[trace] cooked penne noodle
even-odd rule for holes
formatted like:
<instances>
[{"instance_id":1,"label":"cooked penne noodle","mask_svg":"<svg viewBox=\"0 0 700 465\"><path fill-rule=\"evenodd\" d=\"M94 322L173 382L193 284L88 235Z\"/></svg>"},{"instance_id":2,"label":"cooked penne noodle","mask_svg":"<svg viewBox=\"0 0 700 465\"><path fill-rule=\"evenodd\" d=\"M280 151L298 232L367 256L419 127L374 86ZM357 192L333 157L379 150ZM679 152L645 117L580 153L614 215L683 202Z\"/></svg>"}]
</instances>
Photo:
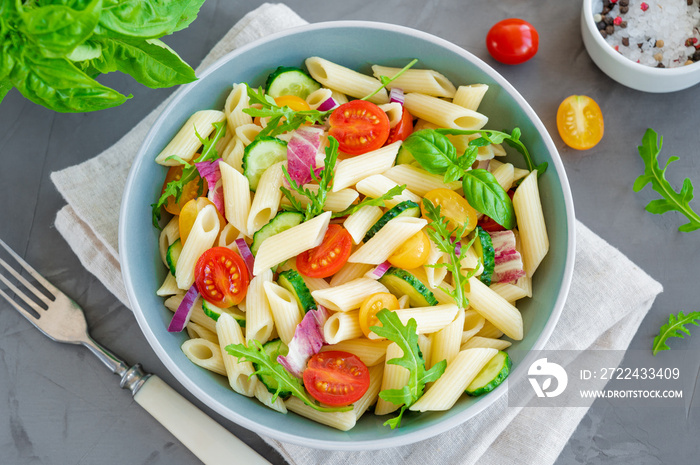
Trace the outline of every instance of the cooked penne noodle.
<instances>
[{"instance_id":1,"label":"cooked penne noodle","mask_svg":"<svg viewBox=\"0 0 700 465\"><path fill-rule=\"evenodd\" d=\"M355 98L362 98L369 95L382 86L380 81L370 76L365 75L353 70L334 63L319 57L310 57L305 60L306 67L313 78L324 86L338 91ZM368 99L369 101L376 104L388 103L389 99L387 89L382 89L377 93Z\"/></svg>"},{"instance_id":2,"label":"cooked penne noodle","mask_svg":"<svg viewBox=\"0 0 700 465\"><path fill-rule=\"evenodd\" d=\"M285 405L288 410L317 422L337 429L343 431L347 431L354 427L356 423L356 415L353 409L342 412L320 412L309 406L299 399L293 396L284 401Z\"/></svg>"},{"instance_id":3,"label":"cooked penne noodle","mask_svg":"<svg viewBox=\"0 0 700 465\"><path fill-rule=\"evenodd\" d=\"M492 172L493 176L495 177L499 184L504 190L508 191L511 187L513 182L514 176L514 169L513 165L509 163L505 163L500 166Z\"/></svg>"},{"instance_id":4,"label":"cooked penne noodle","mask_svg":"<svg viewBox=\"0 0 700 465\"><path fill-rule=\"evenodd\" d=\"M225 103L224 110L227 120L229 131L234 132L239 127L248 124L252 124L253 118L242 110L249 108L248 86L244 83L241 84L233 84L232 90L229 94Z\"/></svg>"},{"instance_id":5,"label":"cooked penne noodle","mask_svg":"<svg viewBox=\"0 0 700 465\"><path fill-rule=\"evenodd\" d=\"M310 109L315 110L325 102L332 97L333 92L327 88L321 88L311 93L307 96L306 101L310 108Z\"/></svg>"},{"instance_id":6,"label":"cooked penne noodle","mask_svg":"<svg viewBox=\"0 0 700 465\"><path fill-rule=\"evenodd\" d=\"M373 174L380 174L386 171L393 166L401 141L398 141L373 151L347 159L339 161L336 166L336 170L334 178L332 191L337 192L343 189L354 185L359 181Z\"/></svg>"},{"instance_id":7,"label":"cooked penne noodle","mask_svg":"<svg viewBox=\"0 0 700 465\"><path fill-rule=\"evenodd\" d=\"M471 130L477 130L483 128L489 120L484 114L473 111L438 98L416 93L409 93L405 95L404 106L414 117L420 118L444 128Z\"/></svg>"},{"instance_id":8,"label":"cooked penne noodle","mask_svg":"<svg viewBox=\"0 0 700 465\"><path fill-rule=\"evenodd\" d=\"M215 332L208 329L197 323L191 321L187 323L186 329L187 333L190 339L196 339L200 338L212 342L218 346L218 338Z\"/></svg>"},{"instance_id":9,"label":"cooked penne noodle","mask_svg":"<svg viewBox=\"0 0 700 465\"><path fill-rule=\"evenodd\" d=\"M274 277L272 271L268 268L253 277L250 281L247 293L245 297L246 307L246 341L248 344L252 340L256 340L261 343L265 343L270 339L274 325L274 322L270 305L265 290L265 283L270 283Z\"/></svg>"},{"instance_id":10,"label":"cooked penne noodle","mask_svg":"<svg viewBox=\"0 0 700 465\"><path fill-rule=\"evenodd\" d=\"M386 113L390 124L390 128L393 128L401 121L403 110L402 104L395 102L379 105L379 108Z\"/></svg>"},{"instance_id":11,"label":"cooked penne noodle","mask_svg":"<svg viewBox=\"0 0 700 465\"><path fill-rule=\"evenodd\" d=\"M358 198L359 194L356 190L347 188L334 192L330 192L327 194L326 201L323 206L323 211L339 212L343 211L350 207ZM308 197L301 195L295 191L291 191L291 195L303 206L306 207L310 202ZM318 192L319 186L315 184L306 184L302 187L314 193ZM281 205L290 205L292 204L286 196L282 198Z\"/></svg>"},{"instance_id":12,"label":"cooked penne noodle","mask_svg":"<svg viewBox=\"0 0 700 465\"><path fill-rule=\"evenodd\" d=\"M245 146L241 140L234 135L222 152L222 158L225 163L241 173L243 173L242 161L245 150Z\"/></svg>"},{"instance_id":13,"label":"cooked penne noodle","mask_svg":"<svg viewBox=\"0 0 700 465\"><path fill-rule=\"evenodd\" d=\"M237 127L235 130L236 137L242 142L244 146L250 145L255 138L262 129L262 127L252 123L250 124L245 124Z\"/></svg>"},{"instance_id":14,"label":"cooked penne noodle","mask_svg":"<svg viewBox=\"0 0 700 465\"><path fill-rule=\"evenodd\" d=\"M387 348L382 381L380 392L389 389L401 389L408 381L410 374L406 368L389 362L393 359L399 358L403 356L403 350L395 343L391 343ZM384 415L393 412L402 406L385 400L379 397L374 411L376 415Z\"/></svg>"},{"instance_id":15,"label":"cooked penne noodle","mask_svg":"<svg viewBox=\"0 0 700 465\"><path fill-rule=\"evenodd\" d=\"M387 347L391 342L385 339L373 341L364 337L359 337L353 339L345 340L329 345L324 346L320 351L336 350L348 352L357 356L363 363L369 367L380 364L384 361Z\"/></svg>"},{"instance_id":16,"label":"cooked penne noodle","mask_svg":"<svg viewBox=\"0 0 700 465\"><path fill-rule=\"evenodd\" d=\"M160 288L156 291L156 295L163 297L174 295L179 293L182 290L177 286L177 282L175 277L172 273L168 272Z\"/></svg>"},{"instance_id":17,"label":"cooked penne noodle","mask_svg":"<svg viewBox=\"0 0 700 465\"><path fill-rule=\"evenodd\" d=\"M531 277L549 250L549 241L546 229L538 188L537 171L532 171L520 184L513 197L513 206L515 211L522 248L521 252L524 268L528 277Z\"/></svg>"},{"instance_id":18,"label":"cooked penne noodle","mask_svg":"<svg viewBox=\"0 0 700 465\"><path fill-rule=\"evenodd\" d=\"M447 410L453 406L468 386L482 369L498 351L490 348L480 348L460 351L452 363L448 365L443 375L428 388L420 399L408 408L411 410L423 412L428 411L440 411Z\"/></svg>"},{"instance_id":19,"label":"cooked penne noodle","mask_svg":"<svg viewBox=\"0 0 700 465\"><path fill-rule=\"evenodd\" d=\"M483 326L475 335L486 338L492 338L497 339L503 336L503 332L496 328L490 321L486 320ZM467 342L464 339L463 342Z\"/></svg>"},{"instance_id":20,"label":"cooked penne noodle","mask_svg":"<svg viewBox=\"0 0 700 465\"><path fill-rule=\"evenodd\" d=\"M249 236L252 235L276 216L282 195L280 188L282 186L283 176L282 166L285 162L279 162L274 164L265 170L260 178L256 192L252 202L248 216L246 230Z\"/></svg>"},{"instance_id":21,"label":"cooked penne noodle","mask_svg":"<svg viewBox=\"0 0 700 465\"><path fill-rule=\"evenodd\" d=\"M167 252L169 247L180 238L179 225L179 216L173 216L161 232L159 236L159 250L162 262L169 268L170 267L167 261Z\"/></svg>"},{"instance_id":22,"label":"cooked penne noodle","mask_svg":"<svg viewBox=\"0 0 700 465\"><path fill-rule=\"evenodd\" d=\"M279 337L287 346L292 341L297 325L301 322L302 316L302 312L293 294L288 290L271 281L265 281L263 286Z\"/></svg>"},{"instance_id":23,"label":"cooked penne noodle","mask_svg":"<svg viewBox=\"0 0 700 465\"><path fill-rule=\"evenodd\" d=\"M417 334L428 334L436 332L444 328L454 321L460 309L455 304L442 304L437 306L425 307L420 307L396 310L394 311L403 324L407 324L410 319L415 319L417 326Z\"/></svg>"},{"instance_id":24,"label":"cooked penne noodle","mask_svg":"<svg viewBox=\"0 0 700 465\"><path fill-rule=\"evenodd\" d=\"M498 350L503 350L511 346L513 344L510 342L502 339L486 338L478 336L474 336L461 346L460 350L463 350L475 348L492 348Z\"/></svg>"},{"instance_id":25,"label":"cooked penne noodle","mask_svg":"<svg viewBox=\"0 0 700 465\"><path fill-rule=\"evenodd\" d=\"M367 205L362 207L346 219L343 225L350 234L354 244L359 244L363 239L365 235L369 230L383 214L381 208L377 206L371 206Z\"/></svg>"},{"instance_id":26,"label":"cooked penne noodle","mask_svg":"<svg viewBox=\"0 0 700 465\"><path fill-rule=\"evenodd\" d=\"M197 365L220 375L227 376L227 372L225 368L221 352L221 348L218 344L203 338L192 338L184 342L181 347L182 351L188 359Z\"/></svg>"},{"instance_id":27,"label":"cooked penne noodle","mask_svg":"<svg viewBox=\"0 0 700 465\"><path fill-rule=\"evenodd\" d=\"M465 315L464 324L462 332L461 341L462 345L464 343L472 337L480 333L486 323L487 323L484 317L474 310L466 310Z\"/></svg>"},{"instance_id":28,"label":"cooked penne noodle","mask_svg":"<svg viewBox=\"0 0 700 465\"><path fill-rule=\"evenodd\" d=\"M364 263L377 265L382 263L388 259L404 242L417 233L427 225L427 220L421 218L407 217L396 217L391 220L385 225L368 241L362 245L349 257L348 261L352 263Z\"/></svg>"},{"instance_id":29,"label":"cooked penne noodle","mask_svg":"<svg viewBox=\"0 0 700 465\"><path fill-rule=\"evenodd\" d=\"M449 365L457 355L460 349L465 317L465 310L459 309L456 318L444 328L434 333L432 337L431 353L430 358L433 364L445 359Z\"/></svg>"},{"instance_id":30,"label":"cooked penne noodle","mask_svg":"<svg viewBox=\"0 0 700 465\"><path fill-rule=\"evenodd\" d=\"M443 175L437 175L431 174L421 168L407 164L400 164L391 168L384 173L384 176L393 181L399 185L406 185L409 190L419 196L424 196L430 191L440 188L447 188L454 190L461 188L461 182L455 181L445 184Z\"/></svg>"},{"instance_id":31,"label":"cooked penne noodle","mask_svg":"<svg viewBox=\"0 0 700 465\"><path fill-rule=\"evenodd\" d=\"M523 337L523 321L520 312L512 305L502 297L480 281L477 277L471 277L468 282L468 289L466 295L469 300L470 308L475 310L495 326L509 337L516 340L521 340Z\"/></svg>"},{"instance_id":32,"label":"cooked penne noodle","mask_svg":"<svg viewBox=\"0 0 700 465\"><path fill-rule=\"evenodd\" d=\"M428 69L415 69L411 68L406 70L398 77L387 85L388 88L399 88L406 92L416 92L437 97L453 98L456 90L454 85L442 74L436 71ZM402 69L398 68L392 68L373 64L372 69L375 77L385 76L389 78L393 78Z\"/></svg>"},{"instance_id":33,"label":"cooked penne noodle","mask_svg":"<svg viewBox=\"0 0 700 465\"><path fill-rule=\"evenodd\" d=\"M312 291L312 296L318 303L331 310L345 312L359 308L361 304L367 296L379 292L388 292L387 288L376 280L365 278L359 278L335 287L330 287L326 289Z\"/></svg>"},{"instance_id":34,"label":"cooked penne noodle","mask_svg":"<svg viewBox=\"0 0 700 465\"><path fill-rule=\"evenodd\" d=\"M225 163L220 163L219 165L224 192L224 196L225 214L226 220L242 233L248 237L247 226L247 220L249 215L251 204L250 191L248 179L244 175Z\"/></svg>"},{"instance_id":35,"label":"cooked penne noodle","mask_svg":"<svg viewBox=\"0 0 700 465\"><path fill-rule=\"evenodd\" d=\"M359 311L355 310L353 311L333 313L327 320L324 326L323 331L325 341L331 344L336 344L342 341L348 340L360 337L363 333L360 327L358 316Z\"/></svg>"},{"instance_id":36,"label":"cooked penne noodle","mask_svg":"<svg viewBox=\"0 0 700 465\"><path fill-rule=\"evenodd\" d=\"M520 299L528 296L526 290L514 284L508 283L496 283L489 286L492 290L498 294L506 300L510 302L514 302Z\"/></svg>"},{"instance_id":37,"label":"cooked penne noodle","mask_svg":"<svg viewBox=\"0 0 700 465\"><path fill-rule=\"evenodd\" d=\"M377 198L383 195L393 188L399 185L385 176L380 174L376 174L365 178L356 184L357 191L366 196L372 198ZM401 202L409 200L420 204L422 198L407 189L404 189L402 193L384 201L387 208L393 207Z\"/></svg>"},{"instance_id":38,"label":"cooked penne noodle","mask_svg":"<svg viewBox=\"0 0 700 465\"><path fill-rule=\"evenodd\" d=\"M191 161L197 151L202 145L202 143L197 134L203 138L207 138L214 130L213 123L223 122L227 118L223 112L215 110L203 110L194 113L185 123L175 136L157 156L155 162L165 166L176 166L181 164L180 160L167 159L173 155L187 162Z\"/></svg>"},{"instance_id":39,"label":"cooked penne noodle","mask_svg":"<svg viewBox=\"0 0 700 465\"><path fill-rule=\"evenodd\" d=\"M238 248L235 242L237 238L242 238L243 236L240 232L235 226L230 223L227 223L220 232L217 245L223 247L225 247L238 252Z\"/></svg>"},{"instance_id":40,"label":"cooked penne noodle","mask_svg":"<svg viewBox=\"0 0 700 465\"><path fill-rule=\"evenodd\" d=\"M433 289L437 288L443 281L447 274L447 268L443 266L436 267L435 265L448 263L449 258L446 253L440 251L433 241L430 239L430 251L424 267L425 272L429 287Z\"/></svg>"},{"instance_id":41,"label":"cooked penne noodle","mask_svg":"<svg viewBox=\"0 0 700 465\"><path fill-rule=\"evenodd\" d=\"M418 340L419 348L423 356L426 368L432 367L432 361L431 357L432 349L433 337L435 333L425 335L427 334L418 334L419 339Z\"/></svg>"},{"instance_id":42,"label":"cooked penne noodle","mask_svg":"<svg viewBox=\"0 0 700 465\"><path fill-rule=\"evenodd\" d=\"M359 419L366 411L369 407L377 401L380 390L383 377L384 367L383 363L369 367L370 382L366 392L360 399L353 404L353 409L355 413L356 419Z\"/></svg>"},{"instance_id":43,"label":"cooked penne noodle","mask_svg":"<svg viewBox=\"0 0 700 465\"><path fill-rule=\"evenodd\" d=\"M213 205L206 205L197 215L189 235L183 247L177 263L176 272L176 278L177 284L180 289L187 290L191 287L195 279L194 273L195 269L195 265L200 256L207 250L212 247L219 233L220 227L219 221L216 209Z\"/></svg>"},{"instance_id":44,"label":"cooked penne noodle","mask_svg":"<svg viewBox=\"0 0 700 465\"><path fill-rule=\"evenodd\" d=\"M346 262L346 264L334 275L330 282L330 287L338 286L362 277L368 272L374 268L372 265L368 264Z\"/></svg>"},{"instance_id":45,"label":"cooked penne noodle","mask_svg":"<svg viewBox=\"0 0 700 465\"><path fill-rule=\"evenodd\" d=\"M275 398L275 402L272 402L273 396L274 396L262 382L258 382L255 389L254 396L264 405L283 414L287 414L287 409L283 399L279 397Z\"/></svg>"},{"instance_id":46,"label":"cooked penne noodle","mask_svg":"<svg viewBox=\"0 0 700 465\"><path fill-rule=\"evenodd\" d=\"M471 84L473 85L459 86L456 90L452 102L453 103L473 111L477 111L480 104L484 96L488 89L488 85L482 84Z\"/></svg>"},{"instance_id":47,"label":"cooked penne noodle","mask_svg":"<svg viewBox=\"0 0 700 465\"><path fill-rule=\"evenodd\" d=\"M232 389L237 392L248 397L253 397L258 381L257 377L253 375L254 369L251 362L247 361L243 362L226 351L225 347L231 344L246 344L240 327L234 318L227 314L221 314L216 323L216 332L220 343L221 353L229 383Z\"/></svg>"}]
</instances>

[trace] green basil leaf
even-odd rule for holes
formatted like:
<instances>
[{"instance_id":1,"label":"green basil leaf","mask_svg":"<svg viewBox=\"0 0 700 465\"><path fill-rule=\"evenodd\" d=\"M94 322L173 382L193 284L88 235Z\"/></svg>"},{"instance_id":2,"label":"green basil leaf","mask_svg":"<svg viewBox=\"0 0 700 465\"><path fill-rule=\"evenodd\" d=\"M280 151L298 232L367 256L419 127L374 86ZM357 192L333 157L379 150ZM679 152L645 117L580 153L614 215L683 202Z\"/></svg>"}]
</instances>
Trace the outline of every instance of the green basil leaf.
<instances>
[{"instance_id":1,"label":"green basil leaf","mask_svg":"<svg viewBox=\"0 0 700 465\"><path fill-rule=\"evenodd\" d=\"M467 170L473 165L477 158L478 154L478 147L470 147L466 149L464 155L458 158L458 164L463 170Z\"/></svg>"},{"instance_id":2,"label":"green basil leaf","mask_svg":"<svg viewBox=\"0 0 700 465\"><path fill-rule=\"evenodd\" d=\"M408 150L423 168L430 173L435 174L444 174L450 166L456 165L457 156L455 147L445 135L439 133L432 129L423 129L413 133L403 142L402 147Z\"/></svg>"},{"instance_id":3,"label":"green basil leaf","mask_svg":"<svg viewBox=\"0 0 700 465\"><path fill-rule=\"evenodd\" d=\"M105 73L117 70L129 74L138 82L151 88L161 88L191 82L196 79L194 71L174 51L161 41L156 39L145 40L137 39L116 39L104 38L96 42L101 45L102 51L101 56L91 62L92 67L100 72Z\"/></svg>"},{"instance_id":4,"label":"green basil leaf","mask_svg":"<svg viewBox=\"0 0 700 465\"><path fill-rule=\"evenodd\" d=\"M95 81L77 68L74 64L65 59L55 59L45 58L35 54L28 54L26 49L22 60L16 64L10 76L12 84L28 99L49 109L60 112L80 112L93 111L113 107L124 103L128 97Z\"/></svg>"},{"instance_id":5,"label":"green basil leaf","mask_svg":"<svg viewBox=\"0 0 700 465\"><path fill-rule=\"evenodd\" d=\"M444 182L447 184L451 182L459 180L463 175L465 170L456 165L450 165L444 175Z\"/></svg>"},{"instance_id":6,"label":"green basil leaf","mask_svg":"<svg viewBox=\"0 0 700 465\"><path fill-rule=\"evenodd\" d=\"M0 80L0 104L4 98L7 94L13 87L12 83L8 80Z\"/></svg>"},{"instance_id":7,"label":"green basil leaf","mask_svg":"<svg viewBox=\"0 0 700 465\"><path fill-rule=\"evenodd\" d=\"M177 24L175 31L181 30L189 26L190 23L196 19L199 11L205 0L191 0L187 6L184 10Z\"/></svg>"},{"instance_id":8,"label":"green basil leaf","mask_svg":"<svg viewBox=\"0 0 700 465\"><path fill-rule=\"evenodd\" d=\"M16 54L15 50L10 42L4 42L0 47L0 80L7 78L10 74L15 64L16 60L15 58Z\"/></svg>"},{"instance_id":9,"label":"green basil leaf","mask_svg":"<svg viewBox=\"0 0 700 465\"><path fill-rule=\"evenodd\" d=\"M74 62L82 62L95 59L102 55L102 46L97 42L89 40L77 46L71 53L66 56L67 59Z\"/></svg>"},{"instance_id":10,"label":"green basil leaf","mask_svg":"<svg viewBox=\"0 0 700 465\"><path fill-rule=\"evenodd\" d=\"M194 0L171 0L166 2L161 0L104 0L104 6L99 22L99 27L96 32L101 36L128 38L158 38L176 31L183 24L182 20L183 16L190 16L192 11L192 4Z\"/></svg>"},{"instance_id":11,"label":"green basil leaf","mask_svg":"<svg viewBox=\"0 0 700 465\"><path fill-rule=\"evenodd\" d=\"M474 169L466 172L462 181L464 195L470 205L480 212L490 217L505 228L510 229L515 228L515 215L512 202L506 191L502 188L494 176L488 171L481 169Z\"/></svg>"},{"instance_id":12,"label":"green basil leaf","mask_svg":"<svg viewBox=\"0 0 700 465\"><path fill-rule=\"evenodd\" d=\"M92 0L83 10L78 10L62 5L51 5L27 10L21 14L22 22L19 29L31 42L35 44L43 56L51 58L57 58L64 57L70 53L80 44L91 36L98 22L102 8L102 0Z\"/></svg>"}]
</instances>

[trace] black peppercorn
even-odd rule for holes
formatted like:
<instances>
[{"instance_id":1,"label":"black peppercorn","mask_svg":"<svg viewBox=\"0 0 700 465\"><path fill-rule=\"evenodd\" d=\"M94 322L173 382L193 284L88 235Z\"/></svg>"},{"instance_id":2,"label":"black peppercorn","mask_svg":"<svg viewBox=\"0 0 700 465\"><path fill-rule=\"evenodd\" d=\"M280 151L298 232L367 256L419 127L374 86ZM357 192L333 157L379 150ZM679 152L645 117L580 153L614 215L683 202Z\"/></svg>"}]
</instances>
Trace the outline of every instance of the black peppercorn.
<instances>
[{"instance_id":1,"label":"black peppercorn","mask_svg":"<svg viewBox=\"0 0 700 465\"><path fill-rule=\"evenodd\" d=\"M629 11L629 7L627 6L620 6L620 12L621 14L625 14Z\"/></svg>"},{"instance_id":2,"label":"black peppercorn","mask_svg":"<svg viewBox=\"0 0 700 465\"><path fill-rule=\"evenodd\" d=\"M629 6L629 0L620 0L619 3L620 6L627 6L625 7Z\"/></svg>"},{"instance_id":3,"label":"black peppercorn","mask_svg":"<svg viewBox=\"0 0 700 465\"><path fill-rule=\"evenodd\" d=\"M614 19L613 18L609 16L605 16L603 19L604 22L608 25L612 25L614 21Z\"/></svg>"},{"instance_id":4,"label":"black peppercorn","mask_svg":"<svg viewBox=\"0 0 700 465\"><path fill-rule=\"evenodd\" d=\"M608 35L612 35L614 32L614 26L610 25L608 25L605 30L605 31Z\"/></svg>"},{"instance_id":5,"label":"black peppercorn","mask_svg":"<svg viewBox=\"0 0 700 465\"><path fill-rule=\"evenodd\" d=\"M601 22L596 23L598 30L604 30L607 25L606 24L604 21L599 21Z\"/></svg>"},{"instance_id":6,"label":"black peppercorn","mask_svg":"<svg viewBox=\"0 0 700 465\"><path fill-rule=\"evenodd\" d=\"M622 37L622 45L627 46L629 46L629 39L628 37L624 37L623 39Z\"/></svg>"}]
</instances>

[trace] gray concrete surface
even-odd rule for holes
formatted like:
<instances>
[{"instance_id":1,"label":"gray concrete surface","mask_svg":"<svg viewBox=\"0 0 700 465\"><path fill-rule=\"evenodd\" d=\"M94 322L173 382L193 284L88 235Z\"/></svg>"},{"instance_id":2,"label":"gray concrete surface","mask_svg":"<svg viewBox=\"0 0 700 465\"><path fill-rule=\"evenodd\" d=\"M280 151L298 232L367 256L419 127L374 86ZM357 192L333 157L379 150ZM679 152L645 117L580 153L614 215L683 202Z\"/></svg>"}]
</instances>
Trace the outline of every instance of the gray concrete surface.
<instances>
[{"instance_id":1,"label":"gray concrete surface","mask_svg":"<svg viewBox=\"0 0 700 465\"><path fill-rule=\"evenodd\" d=\"M671 312L698 310L700 233L682 234L675 230L684 220L679 214L651 215L643 207L657 196L649 190L633 193L633 181L644 170L636 149L646 128L651 127L664 136L663 159L673 154L682 158L671 166L667 176L677 187L687 175L700 187L700 120L698 87L671 94L644 94L616 84L597 69L584 50L579 31L580 1L450 0L364 2L355 0L317 2L294 0L287 3L309 22L348 19L377 20L413 27L443 37L478 55L505 76L529 101L551 133L567 169L578 218L662 283L665 287L632 342L632 348L648 349L655 333ZM81 264L54 228L54 217L64 202L49 179L49 173L89 159L118 140L172 91L144 89L124 75L106 75L103 82L135 96L121 107L92 114L54 114L23 99L15 90L0 104L0 237L85 308L94 337L131 362L139 361L193 401L153 354L132 316ZM51 342L0 301L0 465L198 464L198 460L118 387L117 378L107 372L86 350ZM698 464L700 409L688 400L684 409L618 408L597 400L563 450L556 464ZM208 0L195 23L167 40L184 59L195 66L230 27L262 1ZM557 134L555 117L558 104L570 94L588 94L599 103L606 117L605 139L593 149L580 153L565 146ZM507 17L520 17L533 23L540 32L540 51L532 61L514 67L497 64L487 53L483 39L492 24ZM276 465L285 462L255 435L204 409ZM671 342L673 348L700 349L700 328L694 328L695 336ZM697 361L685 362L682 369L697 371Z\"/></svg>"}]
</instances>

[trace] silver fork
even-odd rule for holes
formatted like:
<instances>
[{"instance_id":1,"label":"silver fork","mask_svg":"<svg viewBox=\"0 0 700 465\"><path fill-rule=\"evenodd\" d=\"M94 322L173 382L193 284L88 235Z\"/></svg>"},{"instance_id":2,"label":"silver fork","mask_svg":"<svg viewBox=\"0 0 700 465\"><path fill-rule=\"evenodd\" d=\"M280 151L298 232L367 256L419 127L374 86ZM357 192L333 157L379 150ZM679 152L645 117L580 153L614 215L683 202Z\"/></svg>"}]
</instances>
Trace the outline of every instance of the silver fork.
<instances>
[{"instance_id":1,"label":"silver fork","mask_svg":"<svg viewBox=\"0 0 700 465\"><path fill-rule=\"evenodd\" d=\"M0 271L0 279L25 305L19 304L0 287L0 295L45 335L56 342L84 345L106 365L112 372L120 377L120 386L130 391L136 401L198 457L205 464L228 464L233 463L268 464L270 463L170 387L156 375L145 373L140 364L129 367L125 362L91 338L83 311L78 304L49 282L14 252L0 239L0 244L28 274L32 276L52 297L47 297L39 288L32 284L0 257L0 264L13 278L47 307L43 308ZM31 313L27 307L35 312L38 316Z\"/></svg>"}]
</instances>

